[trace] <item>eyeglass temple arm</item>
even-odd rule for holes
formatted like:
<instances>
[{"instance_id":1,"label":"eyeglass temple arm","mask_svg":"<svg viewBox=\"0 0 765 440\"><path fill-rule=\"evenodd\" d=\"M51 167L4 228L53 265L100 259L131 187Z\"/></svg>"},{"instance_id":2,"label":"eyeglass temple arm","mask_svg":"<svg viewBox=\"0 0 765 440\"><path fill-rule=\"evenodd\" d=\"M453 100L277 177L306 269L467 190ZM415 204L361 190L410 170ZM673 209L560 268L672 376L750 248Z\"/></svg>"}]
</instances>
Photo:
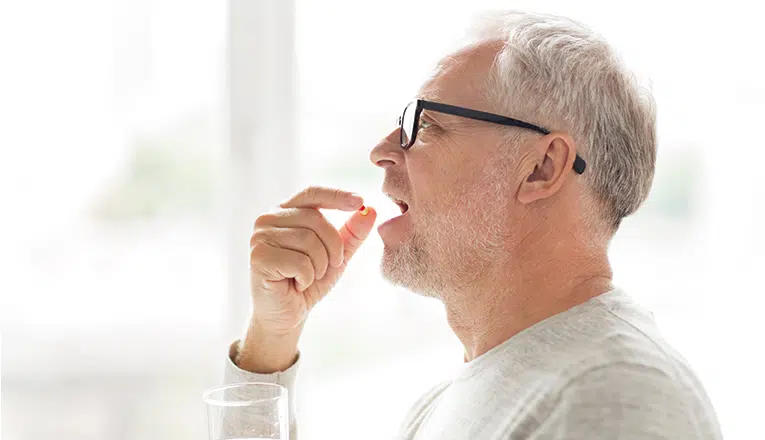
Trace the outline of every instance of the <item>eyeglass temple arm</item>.
<instances>
[{"instance_id":1,"label":"eyeglass temple arm","mask_svg":"<svg viewBox=\"0 0 765 440\"><path fill-rule=\"evenodd\" d=\"M483 121L529 129L545 134L550 134L549 130L526 122L504 116L461 107L427 101L422 101L422 107L433 111L455 115ZM573 165L574 171L582 175L586 168L586 163L582 157L577 153ZM403 116L397 117L397 126L401 127L403 123Z\"/></svg>"}]
</instances>

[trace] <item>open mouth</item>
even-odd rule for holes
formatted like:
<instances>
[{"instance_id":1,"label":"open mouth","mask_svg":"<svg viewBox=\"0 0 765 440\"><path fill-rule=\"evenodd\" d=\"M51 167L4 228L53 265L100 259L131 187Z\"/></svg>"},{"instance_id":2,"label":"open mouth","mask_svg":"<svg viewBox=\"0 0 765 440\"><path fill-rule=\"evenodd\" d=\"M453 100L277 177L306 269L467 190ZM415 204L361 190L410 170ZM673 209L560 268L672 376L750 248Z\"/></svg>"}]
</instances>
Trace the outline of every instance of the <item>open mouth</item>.
<instances>
[{"instance_id":1,"label":"open mouth","mask_svg":"<svg viewBox=\"0 0 765 440\"><path fill-rule=\"evenodd\" d=\"M393 211L391 217L378 226L378 231L382 239L389 245L391 245L396 242L400 242L413 227L413 220L408 213L410 208L409 203L388 193L383 191L386 196L399 208L400 215L395 215ZM389 204L389 209L393 209Z\"/></svg>"},{"instance_id":2,"label":"open mouth","mask_svg":"<svg viewBox=\"0 0 765 440\"><path fill-rule=\"evenodd\" d=\"M408 211L409 207L407 203L401 200L395 198L391 196L389 196L394 203L398 206L401 211L402 215Z\"/></svg>"}]
</instances>

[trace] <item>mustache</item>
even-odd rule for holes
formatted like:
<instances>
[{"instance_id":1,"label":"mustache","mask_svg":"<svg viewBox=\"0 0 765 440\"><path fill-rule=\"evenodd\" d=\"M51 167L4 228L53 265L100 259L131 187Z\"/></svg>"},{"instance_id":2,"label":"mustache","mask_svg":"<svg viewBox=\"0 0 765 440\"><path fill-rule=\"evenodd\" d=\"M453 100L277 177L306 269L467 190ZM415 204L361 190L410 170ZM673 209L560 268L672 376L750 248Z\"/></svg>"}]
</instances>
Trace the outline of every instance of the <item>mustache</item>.
<instances>
[{"instance_id":1,"label":"mustache","mask_svg":"<svg viewBox=\"0 0 765 440\"><path fill-rule=\"evenodd\" d=\"M405 176L399 173L388 172L385 176L382 187L384 193L386 193L401 199L410 200L411 193L409 189L408 180Z\"/></svg>"}]
</instances>

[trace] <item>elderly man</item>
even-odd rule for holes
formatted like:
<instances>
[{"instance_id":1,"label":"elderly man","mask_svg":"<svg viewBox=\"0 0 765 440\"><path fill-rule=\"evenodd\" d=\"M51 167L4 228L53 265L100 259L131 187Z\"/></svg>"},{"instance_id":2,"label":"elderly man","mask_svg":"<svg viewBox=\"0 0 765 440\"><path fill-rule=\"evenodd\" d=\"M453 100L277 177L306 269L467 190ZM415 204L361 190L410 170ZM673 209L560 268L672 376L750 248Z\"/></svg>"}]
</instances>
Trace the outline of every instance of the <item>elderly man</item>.
<instances>
[{"instance_id":1,"label":"elderly man","mask_svg":"<svg viewBox=\"0 0 765 440\"><path fill-rule=\"evenodd\" d=\"M720 439L716 416L700 383L684 361L660 336L650 315L614 286L606 250L622 219L636 211L647 195L653 178L656 149L655 114L652 97L637 86L606 41L580 24L560 17L501 12L482 24L472 43L443 59L414 102L405 107L398 126L371 151L371 162L385 170L383 189L403 212L377 228L385 246L381 269L389 281L443 301L451 328L464 345L465 366L454 380L435 387L415 402L401 428L400 439ZM258 217L251 240L251 288L254 310L246 337L231 347L226 381L264 381L283 384L292 392L299 358L297 344L308 312L336 284L351 257L372 229L377 214L357 194L313 186L286 201L279 211ZM355 211L339 230L333 228L317 209ZM292 439L297 423L291 417Z\"/></svg>"}]
</instances>

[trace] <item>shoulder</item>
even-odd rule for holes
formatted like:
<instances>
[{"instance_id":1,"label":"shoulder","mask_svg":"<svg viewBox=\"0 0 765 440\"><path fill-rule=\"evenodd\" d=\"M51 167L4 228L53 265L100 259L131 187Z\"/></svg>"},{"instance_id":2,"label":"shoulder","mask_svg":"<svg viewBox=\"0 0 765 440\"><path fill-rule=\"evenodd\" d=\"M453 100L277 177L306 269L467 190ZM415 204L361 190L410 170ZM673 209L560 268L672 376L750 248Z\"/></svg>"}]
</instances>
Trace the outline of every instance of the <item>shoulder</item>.
<instances>
[{"instance_id":1,"label":"shoulder","mask_svg":"<svg viewBox=\"0 0 765 440\"><path fill-rule=\"evenodd\" d=\"M450 385L452 381L443 381L430 389L417 399L412 405L406 415L399 429L399 434L400 438L410 438L418 429L427 418L431 411L442 394Z\"/></svg>"},{"instance_id":2,"label":"shoulder","mask_svg":"<svg viewBox=\"0 0 765 440\"><path fill-rule=\"evenodd\" d=\"M633 302L630 297L620 291L616 290L595 298L581 313L565 323L568 333L564 336L566 343L555 352L558 358L557 367L565 379L596 372L631 371L637 374L644 372L654 372L650 377L668 376L678 381L693 374L685 360L661 335L650 312Z\"/></svg>"},{"instance_id":3,"label":"shoulder","mask_svg":"<svg viewBox=\"0 0 765 440\"><path fill-rule=\"evenodd\" d=\"M612 400L621 401L625 398L629 398L636 403L651 403L660 401L673 402L681 394L676 383L667 370L659 365L651 365L642 363L622 362L610 362L590 366L564 382L556 394L559 400L576 399L584 402L591 400L600 402Z\"/></svg>"},{"instance_id":4,"label":"shoulder","mask_svg":"<svg viewBox=\"0 0 765 440\"><path fill-rule=\"evenodd\" d=\"M559 347L544 364L549 380L539 388L543 395L536 422L566 432L573 432L584 427L598 427L598 432L613 434L602 438L668 438L709 439L720 438L716 417L703 387L686 360L662 337L649 313L629 300L625 295L616 292L597 299L566 322L564 336L566 343ZM651 436L649 431L662 434L655 437Z\"/></svg>"},{"instance_id":5,"label":"shoulder","mask_svg":"<svg viewBox=\"0 0 765 440\"><path fill-rule=\"evenodd\" d=\"M536 438L550 438L545 435L552 432L564 433L570 438L619 438L650 439L657 438L716 439L720 437L715 416L700 390L691 390L679 385L671 373L660 367L626 362L613 362L591 367L570 378L555 392L551 393L546 416L539 426Z\"/></svg>"}]
</instances>

